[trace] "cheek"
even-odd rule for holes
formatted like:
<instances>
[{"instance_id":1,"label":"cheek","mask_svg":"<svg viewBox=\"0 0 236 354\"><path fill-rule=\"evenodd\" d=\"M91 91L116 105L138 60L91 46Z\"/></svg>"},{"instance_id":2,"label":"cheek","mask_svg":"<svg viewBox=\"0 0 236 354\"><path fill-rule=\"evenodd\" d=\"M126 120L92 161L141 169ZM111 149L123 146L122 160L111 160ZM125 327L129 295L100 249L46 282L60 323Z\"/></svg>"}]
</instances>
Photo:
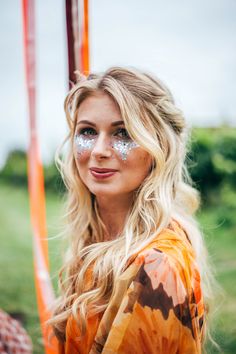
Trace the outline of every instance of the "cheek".
<instances>
[{"instance_id":1,"label":"cheek","mask_svg":"<svg viewBox=\"0 0 236 354\"><path fill-rule=\"evenodd\" d=\"M78 153L78 152L75 148L74 155L76 162L77 166L80 167L80 165L81 165L87 162L90 157L91 153L91 151L89 150L83 151L83 153Z\"/></svg>"},{"instance_id":2,"label":"cheek","mask_svg":"<svg viewBox=\"0 0 236 354\"><path fill-rule=\"evenodd\" d=\"M131 173L133 177L136 181L140 179L140 182L146 178L149 173L151 166L152 160L151 156L147 153L143 151L137 151L140 149L137 149L130 153L130 155L128 158L127 162L123 162L126 164L127 168L127 172L129 171L130 175Z\"/></svg>"},{"instance_id":3,"label":"cheek","mask_svg":"<svg viewBox=\"0 0 236 354\"><path fill-rule=\"evenodd\" d=\"M78 154L77 150L75 148L74 151L74 159L75 161L76 171L80 178L82 182L86 185L87 185L87 177L88 177L87 173L87 169L88 161L90 157L90 152L88 151L83 152L83 154Z\"/></svg>"},{"instance_id":4,"label":"cheek","mask_svg":"<svg viewBox=\"0 0 236 354\"><path fill-rule=\"evenodd\" d=\"M81 136L76 136L74 142L74 152L76 160L78 163L82 163L86 161L89 157L94 146L96 141L95 139L88 138Z\"/></svg>"}]
</instances>

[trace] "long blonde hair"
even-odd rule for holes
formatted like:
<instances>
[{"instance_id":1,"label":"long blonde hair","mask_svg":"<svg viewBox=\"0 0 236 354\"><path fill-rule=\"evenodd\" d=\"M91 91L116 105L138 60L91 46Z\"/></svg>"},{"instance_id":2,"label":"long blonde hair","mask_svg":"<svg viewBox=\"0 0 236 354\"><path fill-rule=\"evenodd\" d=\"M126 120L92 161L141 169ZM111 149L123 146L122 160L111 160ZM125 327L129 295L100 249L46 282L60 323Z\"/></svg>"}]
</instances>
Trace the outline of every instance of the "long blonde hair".
<instances>
[{"instance_id":1,"label":"long blonde hair","mask_svg":"<svg viewBox=\"0 0 236 354\"><path fill-rule=\"evenodd\" d=\"M63 341L65 337L65 328L68 317L72 314L79 322L83 334L85 330L87 317L105 310L113 291L116 280L125 268L127 260L153 240L167 226L172 218L180 222L187 233L193 246L202 276L203 286L203 291L205 298L209 295L209 280L206 264L206 254L201 234L195 220L192 216L199 206L199 196L196 190L192 187L185 167L186 145L188 136L184 118L182 113L175 105L171 93L161 81L146 73L133 69L116 67L108 69L103 75L91 75L87 77L80 77L79 81L71 90L65 100L65 109L69 130L67 140L69 147L66 156L58 161L63 178L68 191L67 196L67 224L66 233L70 238L70 247L65 264L60 274L61 295L58 299L55 307L54 316L50 321L58 338ZM153 165L150 172L141 185L136 193L136 197L122 233L115 240L104 241L104 227L96 205L96 199L82 182L78 173L73 152L73 141L78 109L82 101L99 91L106 93L116 102L119 108L129 135L135 141L153 157ZM93 265L93 275L90 284L84 282L86 272Z\"/></svg>"}]
</instances>

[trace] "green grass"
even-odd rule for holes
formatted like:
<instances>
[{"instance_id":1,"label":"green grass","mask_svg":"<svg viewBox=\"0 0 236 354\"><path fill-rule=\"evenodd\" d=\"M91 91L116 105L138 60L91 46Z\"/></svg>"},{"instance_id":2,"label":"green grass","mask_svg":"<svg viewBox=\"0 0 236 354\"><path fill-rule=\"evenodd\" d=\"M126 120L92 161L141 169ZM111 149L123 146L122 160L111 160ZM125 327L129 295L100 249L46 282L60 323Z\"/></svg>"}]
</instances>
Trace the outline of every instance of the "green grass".
<instances>
[{"instance_id":1,"label":"green grass","mask_svg":"<svg viewBox=\"0 0 236 354\"><path fill-rule=\"evenodd\" d=\"M43 353L43 350L37 309L36 296L34 285L34 274L32 248L32 232L30 223L29 212L28 194L26 189L15 188L12 186L0 185L0 238L1 242L0 273L0 308L10 313L21 313L25 318L24 325L33 340L34 346L34 353ZM55 236L58 232L57 224L59 220L60 204L59 198L51 194L47 199L47 214L49 230L49 236ZM59 251L58 240L49 241L50 253L50 259L52 267L52 274L55 273L56 267L59 263Z\"/></svg>"},{"instance_id":2,"label":"green grass","mask_svg":"<svg viewBox=\"0 0 236 354\"><path fill-rule=\"evenodd\" d=\"M5 185L0 185L0 230L1 250L0 265L1 269L0 276L0 307L8 312L19 312L25 315L25 321L24 325L33 340L35 354L43 353L34 285L32 246L32 234L29 216L28 194L26 190ZM236 224L233 219L235 210L220 206L212 208L204 208L199 214L200 222L203 228L212 262L216 270L216 277L224 291L224 299L219 309L215 320L214 337L221 347L220 353L231 354L236 354L236 326L235 322L236 306L236 236ZM47 220L49 237L57 235L60 230L61 199L57 196L51 193L47 198ZM51 268L54 276L60 262L60 240L55 239L49 242ZM211 348L206 353L216 353L216 350Z\"/></svg>"}]
</instances>

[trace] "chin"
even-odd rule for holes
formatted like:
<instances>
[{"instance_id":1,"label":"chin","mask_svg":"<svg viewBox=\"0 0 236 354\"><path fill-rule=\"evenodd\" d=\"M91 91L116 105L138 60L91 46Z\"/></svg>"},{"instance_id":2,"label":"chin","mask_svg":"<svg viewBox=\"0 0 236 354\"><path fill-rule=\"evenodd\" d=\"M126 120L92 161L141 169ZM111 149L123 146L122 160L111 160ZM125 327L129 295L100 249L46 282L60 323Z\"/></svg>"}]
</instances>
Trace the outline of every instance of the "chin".
<instances>
[{"instance_id":1,"label":"chin","mask_svg":"<svg viewBox=\"0 0 236 354\"><path fill-rule=\"evenodd\" d=\"M90 192L96 196L97 197L115 197L115 196L120 194L120 193L113 190L101 189L100 189L96 188L98 189L93 189L91 190L90 188Z\"/></svg>"},{"instance_id":2,"label":"chin","mask_svg":"<svg viewBox=\"0 0 236 354\"><path fill-rule=\"evenodd\" d=\"M98 187L92 186L94 187L89 188L90 192L96 196L97 197L115 197L122 194L126 194L128 192L121 189L122 188L118 188L114 186L107 186L103 185L105 186L96 186Z\"/></svg>"}]
</instances>

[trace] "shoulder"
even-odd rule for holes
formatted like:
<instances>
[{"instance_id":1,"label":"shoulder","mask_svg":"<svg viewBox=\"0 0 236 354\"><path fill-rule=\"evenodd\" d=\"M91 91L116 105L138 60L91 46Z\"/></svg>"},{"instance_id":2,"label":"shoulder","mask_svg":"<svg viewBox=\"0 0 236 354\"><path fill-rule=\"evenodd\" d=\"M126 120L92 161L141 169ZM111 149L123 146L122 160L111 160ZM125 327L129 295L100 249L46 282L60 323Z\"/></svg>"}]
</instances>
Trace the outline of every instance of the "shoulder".
<instances>
[{"instance_id":1,"label":"shoulder","mask_svg":"<svg viewBox=\"0 0 236 354\"><path fill-rule=\"evenodd\" d=\"M160 267L165 265L172 269L172 271L179 271L182 269L187 269L193 265L196 267L195 253L193 248L186 233L183 229L180 224L173 220L172 220L168 227L162 230L162 232L142 250L140 251L135 260L135 262L147 267L152 264L152 267L156 266Z\"/></svg>"},{"instance_id":2,"label":"shoulder","mask_svg":"<svg viewBox=\"0 0 236 354\"><path fill-rule=\"evenodd\" d=\"M141 301L143 306L148 305L152 306L151 302L160 304L160 298L167 309L170 306L178 306L178 304L185 304L190 301L194 303L202 302L202 297L200 273L196 261L194 251L186 234L178 223L173 222L171 226L161 232L156 239L152 242L143 250L139 253L135 261L140 264L140 268L134 280L135 286L142 297Z\"/></svg>"},{"instance_id":3,"label":"shoulder","mask_svg":"<svg viewBox=\"0 0 236 354\"><path fill-rule=\"evenodd\" d=\"M181 303L184 304L188 296L188 289L190 288L190 284L185 280L190 278L186 276L186 268L184 265L171 255L156 248L149 249L143 254L142 263L134 280L134 287L139 295L139 303L144 307L145 305L154 309L158 307L163 313L163 317L165 317L165 312Z\"/></svg>"}]
</instances>

